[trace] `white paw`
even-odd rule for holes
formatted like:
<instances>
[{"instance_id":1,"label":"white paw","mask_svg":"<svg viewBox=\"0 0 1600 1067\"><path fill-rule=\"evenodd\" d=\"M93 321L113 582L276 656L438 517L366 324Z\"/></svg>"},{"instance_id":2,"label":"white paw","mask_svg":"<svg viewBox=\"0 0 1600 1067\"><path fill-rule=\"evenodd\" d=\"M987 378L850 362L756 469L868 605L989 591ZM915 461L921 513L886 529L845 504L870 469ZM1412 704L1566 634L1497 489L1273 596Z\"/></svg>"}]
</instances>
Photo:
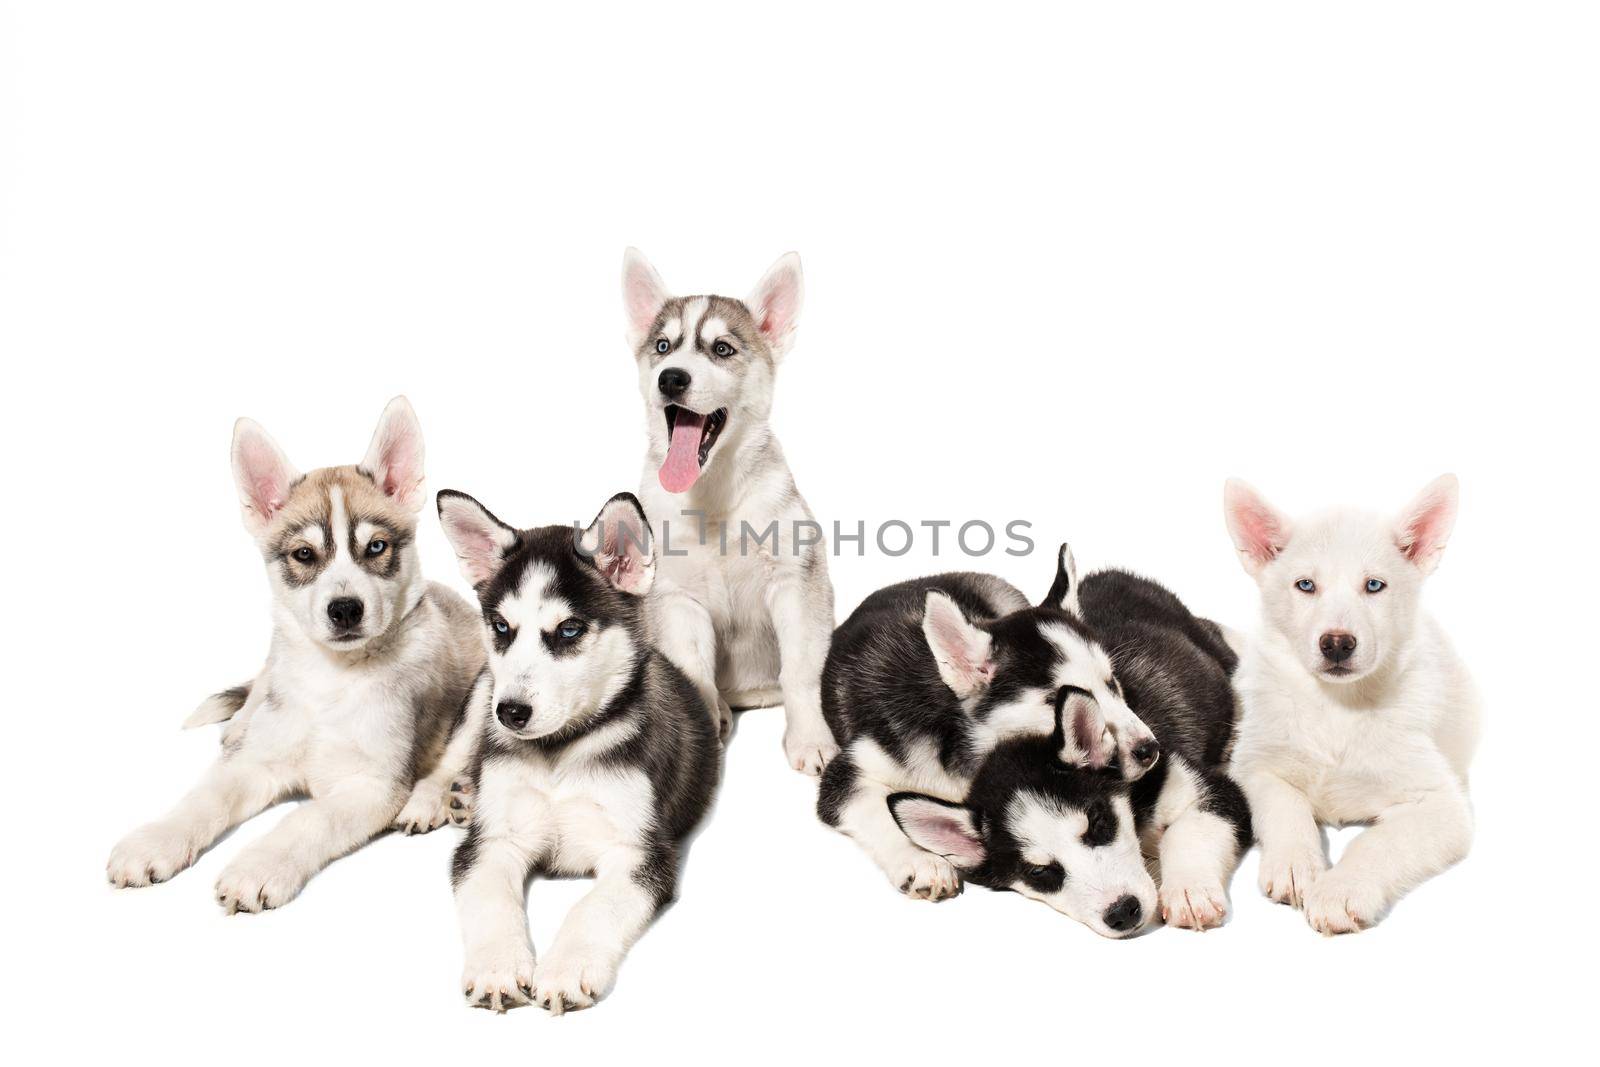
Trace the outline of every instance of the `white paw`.
<instances>
[{"instance_id":1,"label":"white paw","mask_svg":"<svg viewBox=\"0 0 1600 1067\"><path fill-rule=\"evenodd\" d=\"M1376 923L1386 904L1385 896L1380 888L1367 884L1364 880L1344 874L1336 867L1319 876L1305 892L1303 905L1307 921L1318 932L1328 936L1362 931Z\"/></svg>"},{"instance_id":2,"label":"white paw","mask_svg":"<svg viewBox=\"0 0 1600 1067\"><path fill-rule=\"evenodd\" d=\"M1263 894L1276 902L1300 908L1309 888L1326 869L1327 865L1320 849L1297 852L1264 849L1261 854L1258 877L1258 884Z\"/></svg>"},{"instance_id":3,"label":"white paw","mask_svg":"<svg viewBox=\"0 0 1600 1067\"><path fill-rule=\"evenodd\" d=\"M1159 905L1163 922L1172 927L1202 931L1221 926L1228 915L1228 903L1225 888L1220 884L1164 882L1159 890Z\"/></svg>"},{"instance_id":4,"label":"white paw","mask_svg":"<svg viewBox=\"0 0 1600 1067\"><path fill-rule=\"evenodd\" d=\"M924 899L935 902L959 895L962 888L961 878L955 867L945 858L923 851L909 853L895 869L888 872L892 883L903 893L915 899Z\"/></svg>"},{"instance_id":5,"label":"white paw","mask_svg":"<svg viewBox=\"0 0 1600 1067\"><path fill-rule=\"evenodd\" d=\"M469 1005L499 1012L528 1003L532 995L536 959L527 945L509 945L469 953L462 977L462 989Z\"/></svg>"},{"instance_id":6,"label":"white paw","mask_svg":"<svg viewBox=\"0 0 1600 1067\"><path fill-rule=\"evenodd\" d=\"M409 799L393 823L393 827L408 835L426 833L448 823L463 827L470 821L472 798L470 784L458 779L447 790L426 778L416 784Z\"/></svg>"},{"instance_id":7,"label":"white paw","mask_svg":"<svg viewBox=\"0 0 1600 1067\"><path fill-rule=\"evenodd\" d=\"M242 911L252 913L282 906L295 898L304 887L307 877L290 857L273 851L256 848L242 853L225 868L219 877L215 889L217 901L229 915Z\"/></svg>"},{"instance_id":8,"label":"white paw","mask_svg":"<svg viewBox=\"0 0 1600 1067\"><path fill-rule=\"evenodd\" d=\"M610 990L616 978L616 966L609 954L580 950L569 951L554 949L540 963L534 972L532 1000L554 1015L590 1007Z\"/></svg>"},{"instance_id":9,"label":"white paw","mask_svg":"<svg viewBox=\"0 0 1600 1067\"><path fill-rule=\"evenodd\" d=\"M839 753L839 749L826 725L819 720L813 727L802 727L791 724L785 731L784 746L786 756L792 768L810 776L819 776L828 763Z\"/></svg>"},{"instance_id":10,"label":"white paw","mask_svg":"<svg viewBox=\"0 0 1600 1067\"><path fill-rule=\"evenodd\" d=\"M107 864L107 879L118 888L145 886L167 880L194 862L196 851L181 828L164 823L151 823L130 833L114 847Z\"/></svg>"}]
</instances>

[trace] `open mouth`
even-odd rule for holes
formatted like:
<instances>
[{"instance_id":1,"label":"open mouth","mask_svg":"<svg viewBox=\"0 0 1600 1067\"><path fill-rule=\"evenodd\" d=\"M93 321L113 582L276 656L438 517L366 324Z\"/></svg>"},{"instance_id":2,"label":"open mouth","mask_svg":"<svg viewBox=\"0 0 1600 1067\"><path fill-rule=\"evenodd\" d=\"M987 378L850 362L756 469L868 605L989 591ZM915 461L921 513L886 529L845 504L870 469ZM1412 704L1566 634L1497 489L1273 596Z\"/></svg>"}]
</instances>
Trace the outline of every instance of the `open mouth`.
<instances>
[{"instance_id":1,"label":"open mouth","mask_svg":"<svg viewBox=\"0 0 1600 1067\"><path fill-rule=\"evenodd\" d=\"M664 410L669 439L668 451L659 471L660 484L669 492L678 493L685 492L695 484L727 420L727 408L721 408L707 415L670 403Z\"/></svg>"}]
</instances>

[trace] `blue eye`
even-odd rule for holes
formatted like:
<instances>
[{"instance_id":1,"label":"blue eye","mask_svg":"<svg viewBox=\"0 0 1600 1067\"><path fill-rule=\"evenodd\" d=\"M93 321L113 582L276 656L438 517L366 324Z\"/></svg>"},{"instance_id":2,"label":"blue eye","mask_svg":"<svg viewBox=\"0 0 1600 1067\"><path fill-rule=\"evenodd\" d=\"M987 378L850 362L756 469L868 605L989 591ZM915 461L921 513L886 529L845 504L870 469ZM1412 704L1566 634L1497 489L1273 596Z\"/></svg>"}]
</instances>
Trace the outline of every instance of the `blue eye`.
<instances>
[{"instance_id":1,"label":"blue eye","mask_svg":"<svg viewBox=\"0 0 1600 1067\"><path fill-rule=\"evenodd\" d=\"M366 555L369 557L375 557L382 554L387 549L387 542L382 539L375 539L370 542L366 548Z\"/></svg>"},{"instance_id":2,"label":"blue eye","mask_svg":"<svg viewBox=\"0 0 1600 1067\"><path fill-rule=\"evenodd\" d=\"M509 624L503 618L496 618L493 622L493 626L496 632L502 635L508 634L510 630Z\"/></svg>"},{"instance_id":3,"label":"blue eye","mask_svg":"<svg viewBox=\"0 0 1600 1067\"><path fill-rule=\"evenodd\" d=\"M1365 587L1368 594L1381 592L1386 586L1386 582L1380 579L1372 578L1367 581Z\"/></svg>"},{"instance_id":4,"label":"blue eye","mask_svg":"<svg viewBox=\"0 0 1600 1067\"><path fill-rule=\"evenodd\" d=\"M575 619L568 619L560 624L557 629L558 636L565 640L573 640L580 636L585 630L585 624Z\"/></svg>"},{"instance_id":5,"label":"blue eye","mask_svg":"<svg viewBox=\"0 0 1600 1067\"><path fill-rule=\"evenodd\" d=\"M1302 592L1307 593L1314 593L1316 589L1315 583L1310 579L1302 579L1296 582L1296 588Z\"/></svg>"},{"instance_id":6,"label":"blue eye","mask_svg":"<svg viewBox=\"0 0 1600 1067\"><path fill-rule=\"evenodd\" d=\"M664 354L671 350L671 343L663 337L656 342L656 352Z\"/></svg>"}]
</instances>

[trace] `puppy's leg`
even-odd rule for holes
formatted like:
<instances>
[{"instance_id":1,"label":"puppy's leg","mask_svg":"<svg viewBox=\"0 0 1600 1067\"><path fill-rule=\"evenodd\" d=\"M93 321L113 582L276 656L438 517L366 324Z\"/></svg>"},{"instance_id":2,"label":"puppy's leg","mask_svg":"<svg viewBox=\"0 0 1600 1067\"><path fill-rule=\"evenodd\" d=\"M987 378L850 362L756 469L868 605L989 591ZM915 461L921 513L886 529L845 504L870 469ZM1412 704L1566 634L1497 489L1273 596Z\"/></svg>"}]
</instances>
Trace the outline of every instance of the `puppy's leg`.
<instances>
[{"instance_id":1,"label":"puppy's leg","mask_svg":"<svg viewBox=\"0 0 1600 1067\"><path fill-rule=\"evenodd\" d=\"M1359 931L1373 925L1398 897L1462 859L1470 848L1473 820L1466 794L1450 785L1382 811L1374 824L1353 840L1336 865L1314 881L1305 893L1304 908L1308 922L1321 933L1332 935Z\"/></svg>"},{"instance_id":2,"label":"puppy's leg","mask_svg":"<svg viewBox=\"0 0 1600 1067\"><path fill-rule=\"evenodd\" d=\"M732 708L719 694L716 682L716 638L714 625L709 611L689 594L681 590L659 586L654 596L652 635L655 646L684 673L699 692L713 715L721 739L726 740L732 728Z\"/></svg>"},{"instance_id":3,"label":"puppy's leg","mask_svg":"<svg viewBox=\"0 0 1600 1067\"><path fill-rule=\"evenodd\" d=\"M1302 792L1269 772L1256 772L1240 777L1239 784L1248 800L1255 834L1262 845L1258 881L1261 891L1273 901L1301 908L1307 889L1328 866L1312 804Z\"/></svg>"},{"instance_id":4,"label":"puppy's leg","mask_svg":"<svg viewBox=\"0 0 1600 1067\"><path fill-rule=\"evenodd\" d=\"M414 785L410 797L394 821L394 827L408 834L426 833L448 822L462 827L470 821L473 790L470 774L471 764L482 736L492 694L492 678L485 672L475 684L464 705L462 719L455 727L437 767Z\"/></svg>"},{"instance_id":5,"label":"puppy's leg","mask_svg":"<svg viewBox=\"0 0 1600 1067\"><path fill-rule=\"evenodd\" d=\"M1161 840L1158 853L1160 872L1159 904L1163 921L1174 927L1203 930L1222 925L1229 913L1227 887L1241 854L1250 842L1251 830L1247 804L1239 787L1223 775L1214 775L1204 780L1202 796L1170 824Z\"/></svg>"},{"instance_id":6,"label":"puppy's leg","mask_svg":"<svg viewBox=\"0 0 1600 1067\"><path fill-rule=\"evenodd\" d=\"M234 859L219 876L216 886L217 901L231 914L239 911L254 912L284 905L298 895L308 880L330 862L362 845L390 826L406 794L398 783L370 777L348 777L325 794L316 796L285 817L273 830Z\"/></svg>"},{"instance_id":7,"label":"puppy's leg","mask_svg":"<svg viewBox=\"0 0 1600 1067\"><path fill-rule=\"evenodd\" d=\"M602 856L597 866L595 886L570 911L551 946L534 970L532 1000L554 1014L590 1007L611 989L622 959L665 902L673 898L677 880L677 857L673 849L662 847L646 851L621 847Z\"/></svg>"},{"instance_id":8,"label":"puppy's leg","mask_svg":"<svg viewBox=\"0 0 1600 1067\"><path fill-rule=\"evenodd\" d=\"M961 889L961 877L949 860L915 846L895 822L886 800L895 789L862 774L847 751L831 761L822 773L817 811L821 820L853 838L879 866L898 890L914 898L938 901L957 895Z\"/></svg>"},{"instance_id":9,"label":"puppy's leg","mask_svg":"<svg viewBox=\"0 0 1600 1067\"><path fill-rule=\"evenodd\" d=\"M456 852L453 863L454 892L464 947L463 991L469 1004L500 1012L528 1001L532 993L535 959L527 927L525 886L529 870L543 846L536 838L504 833L487 833L475 822Z\"/></svg>"},{"instance_id":10,"label":"puppy's leg","mask_svg":"<svg viewBox=\"0 0 1600 1067\"><path fill-rule=\"evenodd\" d=\"M830 643L833 624L832 591L826 580L807 582L797 577L776 582L768 589L768 607L779 646L780 662L779 682L785 706L786 724L783 748L792 767L808 775L817 775L840 752L821 711L821 676Z\"/></svg>"},{"instance_id":11,"label":"puppy's leg","mask_svg":"<svg viewBox=\"0 0 1600 1067\"><path fill-rule=\"evenodd\" d=\"M294 785L263 765L234 754L218 761L201 781L166 817L134 830L114 847L107 865L108 879L118 887L143 886L167 880L190 865L227 830L260 812L290 791Z\"/></svg>"}]
</instances>

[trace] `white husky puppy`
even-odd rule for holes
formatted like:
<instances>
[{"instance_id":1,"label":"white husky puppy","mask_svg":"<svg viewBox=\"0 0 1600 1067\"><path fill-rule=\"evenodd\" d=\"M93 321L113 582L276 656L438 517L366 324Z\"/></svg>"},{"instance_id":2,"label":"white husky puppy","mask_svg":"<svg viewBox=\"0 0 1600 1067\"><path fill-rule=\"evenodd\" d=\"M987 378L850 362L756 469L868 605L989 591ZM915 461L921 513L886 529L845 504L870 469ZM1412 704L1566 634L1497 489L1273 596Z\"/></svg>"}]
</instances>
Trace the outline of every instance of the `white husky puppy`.
<instances>
[{"instance_id":1,"label":"white husky puppy","mask_svg":"<svg viewBox=\"0 0 1600 1067\"><path fill-rule=\"evenodd\" d=\"M220 873L216 898L230 913L278 907L293 899L319 869L391 826L414 832L465 819L465 795L454 795L440 758L486 655L476 614L458 594L422 579L415 542L416 516L423 500L423 441L415 415L405 398L395 398L387 407L361 465L323 468L301 476L259 424L241 418L235 428L231 457L245 524L264 557L273 593L274 632L266 666L250 684L212 696L191 715L187 727L228 720L221 756L204 778L166 817L131 832L113 849L106 872L114 886L141 886L167 880L192 863L229 829L291 795L310 798L267 835L243 851Z\"/></svg>"},{"instance_id":2,"label":"white husky puppy","mask_svg":"<svg viewBox=\"0 0 1600 1067\"><path fill-rule=\"evenodd\" d=\"M1454 475L1436 479L1394 520L1341 511L1292 523L1243 482L1228 481L1225 491L1226 522L1245 569L1260 585L1264 612L1261 633L1245 650L1234 682L1243 706L1231 771L1247 796L1261 848L1259 886L1268 897L1303 909L1310 924L1325 935L1358 931L1374 924L1401 895L1461 859L1470 846L1473 821L1467 791L1467 771L1477 740L1479 708L1475 687L1438 624L1418 607L1423 580L1436 568L1454 524L1459 495ZM1369 824L1330 870L1318 824Z\"/></svg>"},{"instance_id":3,"label":"white husky puppy","mask_svg":"<svg viewBox=\"0 0 1600 1067\"><path fill-rule=\"evenodd\" d=\"M820 678L834 621L823 534L798 490L768 421L776 367L790 345L803 298L799 258L791 253L777 261L746 301L719 296L672 297L643 255L628 249L622 277L628 339L637 363L649 444L640 495L658 544L658 577L650 605L653 640L691 679L727 736L733 709L783 704L787 715L784 749L793 768L815 775L839 751L821 713Z\"/></svg>"}]
</instances>

